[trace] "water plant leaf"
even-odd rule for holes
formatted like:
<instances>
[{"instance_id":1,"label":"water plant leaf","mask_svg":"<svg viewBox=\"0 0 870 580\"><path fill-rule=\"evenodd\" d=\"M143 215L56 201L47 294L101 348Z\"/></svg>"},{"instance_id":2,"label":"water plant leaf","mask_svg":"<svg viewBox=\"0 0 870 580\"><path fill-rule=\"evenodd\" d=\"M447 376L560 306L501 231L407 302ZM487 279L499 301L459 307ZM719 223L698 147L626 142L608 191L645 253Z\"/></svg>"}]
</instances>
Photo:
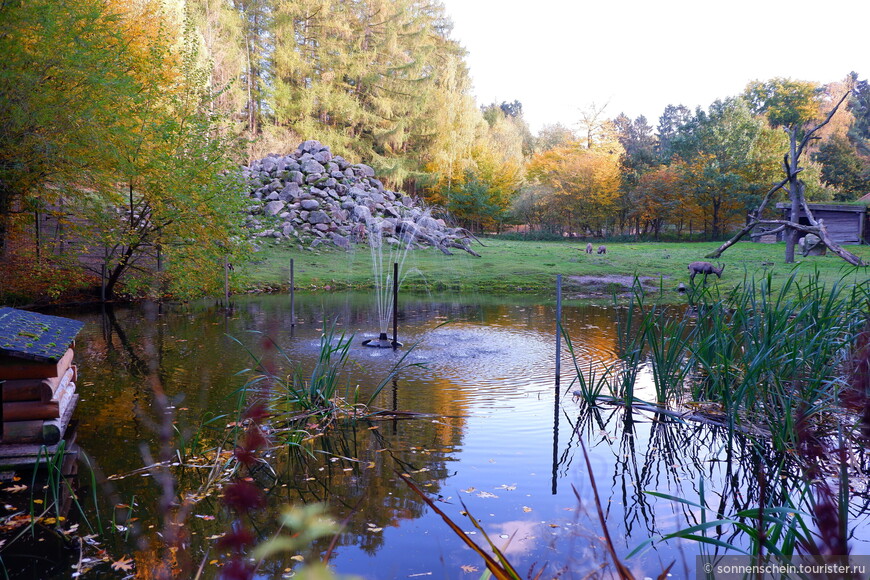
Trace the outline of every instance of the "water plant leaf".
<instances>
[{"instance_id":1,"label":"water plant leaf","mask_svg":"<svg viewBox=\"0 0 870 580\"><path fill-rule=\"evenodd\" d=\"M634 580L634 576L628 569L619 559L609 533L606 523L606 519L601 504L589 456L582 438L581 437L580 441L593 493L593 497L596 507L599 520L604 534L606 546L613 560L620 578L624 580ZM577 500L582 505L583 501L578 491L572 484L572 489Z\"/></svg>"}]
</instances>

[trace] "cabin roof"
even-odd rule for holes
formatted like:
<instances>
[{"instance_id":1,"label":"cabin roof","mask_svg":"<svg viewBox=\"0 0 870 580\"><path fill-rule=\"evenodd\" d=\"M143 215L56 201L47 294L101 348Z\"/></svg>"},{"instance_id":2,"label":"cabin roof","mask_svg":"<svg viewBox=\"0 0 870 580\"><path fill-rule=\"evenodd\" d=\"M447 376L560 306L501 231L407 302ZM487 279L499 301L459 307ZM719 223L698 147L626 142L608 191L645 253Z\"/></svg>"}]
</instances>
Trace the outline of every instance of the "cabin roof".
<instances>
[{"instance_id":1,"label":"cabin roof","mask_svg":"<svg viewBox=\"0 0 870 580\"><path fill-rule=\"evenodd\" d=\"M807 203L811 210L834 211L861 213L867 212L867 205L859 203L846 203L834 204L812 203ZM776 204L777 209L789 209L791 206L790 202L781 202Z\"/></svg>"},{"instance_id":2,"label":"cabin roof","mask_svg":"<svg viewBox=\"0 0 870 580\"><path fill-rule=\"evenodd\" d=\"M62 317L46 315L7 307L0 307L0 357L10 357L41 362L56 362L64 355L83 326L83 322Z\"/></svg>"}]
</instances>

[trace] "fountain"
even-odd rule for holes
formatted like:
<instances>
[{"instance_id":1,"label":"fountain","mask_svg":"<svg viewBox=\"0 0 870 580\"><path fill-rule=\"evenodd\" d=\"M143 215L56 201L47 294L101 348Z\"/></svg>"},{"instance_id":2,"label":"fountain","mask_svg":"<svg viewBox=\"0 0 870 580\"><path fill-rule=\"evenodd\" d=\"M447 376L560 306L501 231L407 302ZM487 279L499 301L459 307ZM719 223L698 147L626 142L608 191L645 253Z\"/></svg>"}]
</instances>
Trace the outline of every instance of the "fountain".
<instances>
[{"instance_id":1,"label":"fountain","mask_svg":"<svg viewBox=\"0 0 870 580\"><path fill-rule=\"evenodd\" d=\"M390 219L378 218L371 218L366 221L367 230L366 234L371 254L379 328L378 339L365 339L362 345L375 348L397 348L403 346L397 339L397 302L398 290L405 259L416 238L415 232ZM390 319L393 323L393 339L388 338L387 332ZM384 249L385 244L389 245L389 251L385 262ZM384 265L392 262L393 266L391 270ZM399 239L392 235L398 235Z\"/></svg>"}]
</instances>

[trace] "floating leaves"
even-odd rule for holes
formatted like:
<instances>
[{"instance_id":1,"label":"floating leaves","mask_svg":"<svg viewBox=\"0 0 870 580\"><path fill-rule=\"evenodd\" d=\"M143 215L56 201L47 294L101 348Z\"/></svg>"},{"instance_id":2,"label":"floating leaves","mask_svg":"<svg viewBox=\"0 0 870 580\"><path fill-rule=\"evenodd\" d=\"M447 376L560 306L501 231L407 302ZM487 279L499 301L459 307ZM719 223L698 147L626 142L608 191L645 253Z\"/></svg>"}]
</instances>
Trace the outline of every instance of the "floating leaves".
<instances>
[{"instance_id":1,"label":"floating leaves","mask_svg":"<svg viewBox=\"0 0 870 580\"><path fill-rule=\"evenodd\" d=\"M489 492L483 491L475 495L481 498L498 498L498 496Z\"/></svg>"},{"instance_id":2,"label":"floating leaves","mask_svg":"<svg viewBox=\"0 0 870 580\"><path fill-rule=\"evenodd\" d=\"M462 565L461 568L464 572L469 573L478 572L479 570L480 569L472 565Z\"/></svg>"},{"instance_id":3,"label":"floating leaves","mask_svg":"<svg viewBox=\"0 0 870 580\"><path fill-rule=\"evenodd\" d=\"M111 565L112 570L119 571L130 572L133 568L133 559L124 557L114 562Z\"/></svg>"}]
</instances>

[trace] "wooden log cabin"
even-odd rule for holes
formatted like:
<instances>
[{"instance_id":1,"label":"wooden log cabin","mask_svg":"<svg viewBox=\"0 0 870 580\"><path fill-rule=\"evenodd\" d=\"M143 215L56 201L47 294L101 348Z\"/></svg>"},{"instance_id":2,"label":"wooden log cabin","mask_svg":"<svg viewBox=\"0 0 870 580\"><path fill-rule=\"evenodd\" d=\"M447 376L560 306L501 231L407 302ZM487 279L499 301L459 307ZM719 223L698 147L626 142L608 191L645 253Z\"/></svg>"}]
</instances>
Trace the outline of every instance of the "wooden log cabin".
<instances>
[{"instance_id":1,"label":"wooden log cabin","mask_svg":"<svg viewBox=\"0 0 870 580\"><path fill-rule=\"evenodd\" d=\"M78 401L75 385L78 371L74 361L74 339L83 326L82 322L65 318L40 314L2 306L0 310L0 419L0 467L27 463L27 458L38 457L63 441L71 443L68 433L73 413Z\"/></svg>"},{"instance_id":2,"label":"wooden log cabin","mask_svg":"<svg viewBox=\"0 0 870 580\"><path fill-rule=\"evenodd\" d=\"M839 244L861 244L870 243L870 224L868 224L868 216L867 205L861 204L831 204L812 203L808 204L813 215L818 220L823 220L830 236ZM778 203L776 207L781 214L781 219L789 220L790 212L790 203ZM801 210L799 223L809 225L805 212ZM777 241L784 241L784 235L781 231L777 236Z\"/></svg>"}]
</instances>

